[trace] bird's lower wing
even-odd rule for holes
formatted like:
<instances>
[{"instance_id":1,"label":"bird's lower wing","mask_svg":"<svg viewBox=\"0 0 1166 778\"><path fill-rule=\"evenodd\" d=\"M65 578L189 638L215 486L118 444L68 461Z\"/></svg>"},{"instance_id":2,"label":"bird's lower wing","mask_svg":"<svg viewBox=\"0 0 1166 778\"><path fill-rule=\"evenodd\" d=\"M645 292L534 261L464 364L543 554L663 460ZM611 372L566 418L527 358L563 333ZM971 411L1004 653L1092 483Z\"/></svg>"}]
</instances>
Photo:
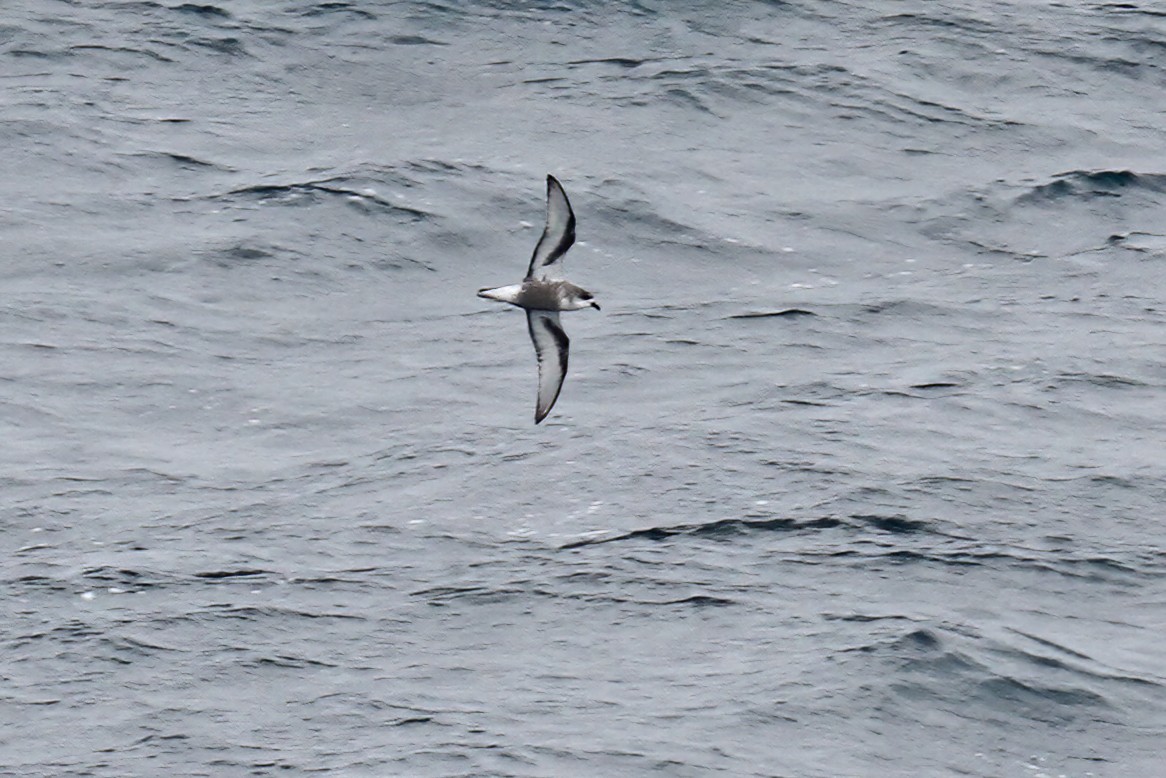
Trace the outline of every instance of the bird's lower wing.
<instances>
[{"instance_id":1,"label":"bird's lower wing","mask_svg":"<svg viewBox=\"0 0 1166 778\"><path fill-rule=\"evenodd\" d=\"M561 326L558 312L532 310L527 312L528 328L535 350L538 362L538 392L534 423L539 424L548 414L558 398L568 366L569 339Z\"/></svg>"}]
</instances>

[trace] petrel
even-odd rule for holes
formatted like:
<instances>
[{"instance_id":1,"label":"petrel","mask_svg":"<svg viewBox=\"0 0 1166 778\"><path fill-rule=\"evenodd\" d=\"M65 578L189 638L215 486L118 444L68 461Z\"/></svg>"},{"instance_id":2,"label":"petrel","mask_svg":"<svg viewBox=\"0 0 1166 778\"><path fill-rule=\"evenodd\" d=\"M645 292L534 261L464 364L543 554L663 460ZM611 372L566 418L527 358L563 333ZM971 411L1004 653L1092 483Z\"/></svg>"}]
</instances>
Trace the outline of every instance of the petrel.
<instances>
[{"instance_id":1,"label":"petrel","mask_svg":"<svg viewBox=\"0 0 1166 778\"><path fill-rule=\"evenodd\" d=\"M526 309L528 328L537 355L539 378L534 423L539 424L548 414L557 400L568 366L569 339L560 323L559 312L591 308L600 309L592 294L562 278L563 258L575 240L575 216L563 187L555 177L547 174L547 214L545 228L536 246L526 275L522 283L478 290L478 296L511 304Z\"/></svg>"}]
</instances>

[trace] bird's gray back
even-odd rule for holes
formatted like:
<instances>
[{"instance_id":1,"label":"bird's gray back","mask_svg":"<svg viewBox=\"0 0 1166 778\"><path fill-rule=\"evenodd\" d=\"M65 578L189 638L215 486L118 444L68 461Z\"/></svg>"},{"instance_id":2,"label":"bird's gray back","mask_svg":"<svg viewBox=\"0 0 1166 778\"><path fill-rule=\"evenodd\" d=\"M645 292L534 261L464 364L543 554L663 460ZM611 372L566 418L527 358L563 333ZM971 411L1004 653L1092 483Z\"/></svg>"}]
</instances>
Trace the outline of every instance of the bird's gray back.
<instances>
[{"instance_id":1,"label":"bird's gray back","mask_svg":"<svg viewBox=\"0 0 1166 778\"><path fill-rule=\"evenodd\" d=\"M533 279L528 279L523 285L518 298L518 304L526 309L556 311L567 309L572 300L580 298L586 298L590 296L585 290L567 281L552 281Z\"/></svg>"}]
</instances>

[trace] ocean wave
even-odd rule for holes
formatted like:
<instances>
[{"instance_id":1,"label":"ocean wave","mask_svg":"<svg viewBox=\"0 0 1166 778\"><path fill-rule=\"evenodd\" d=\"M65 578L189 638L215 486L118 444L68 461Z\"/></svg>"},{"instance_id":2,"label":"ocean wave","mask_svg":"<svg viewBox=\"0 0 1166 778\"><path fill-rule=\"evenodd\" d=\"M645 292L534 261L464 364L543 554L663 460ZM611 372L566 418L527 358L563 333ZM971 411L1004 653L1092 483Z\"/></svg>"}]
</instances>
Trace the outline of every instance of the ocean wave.
<instances>
[{"instance_id":1,"label":"ocean wave","mask_svg":"<svg viewBox=\"0 0 1166 778\"><path fill-rule=\"evenodd\" d=\"M1051 182L1035 185L1015 199L1018 204L1052 205L1064 200L1089 200L1097 198L1120 197L1124 195L1146 192L1153 193L1166 193L1166 174L1141 174L1128 170L1107 170L1085 171L1077 170L1057 174Z\"/></svg>"}]
</instances>

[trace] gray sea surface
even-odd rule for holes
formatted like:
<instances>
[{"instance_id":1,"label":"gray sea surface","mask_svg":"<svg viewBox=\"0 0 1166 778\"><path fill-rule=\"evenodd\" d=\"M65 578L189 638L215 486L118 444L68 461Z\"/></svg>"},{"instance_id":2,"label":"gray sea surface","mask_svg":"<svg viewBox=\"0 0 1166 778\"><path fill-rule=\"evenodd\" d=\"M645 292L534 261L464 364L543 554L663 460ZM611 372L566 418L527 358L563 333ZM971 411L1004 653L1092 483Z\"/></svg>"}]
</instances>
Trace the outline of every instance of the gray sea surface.
<instances>
[{"instance_id":1,"label":"gray sea surface","mask_svg":"<svg viewBox=\"0 0 1166 778\"><path fill-rule=\"evenodd\" d=\"M812 2L227 0L5 0L0 18L0 776L34 776L1163 776L1166 772L1166 13L1158 1L861 0ZM572 342L570 373L550 418L533 425L537 367L521 311L475 297L476 289L520 281L543 223L547 172L563 181L579 221L566 272L604 307L562 316Z\"/></svg>"}]
</instances>

